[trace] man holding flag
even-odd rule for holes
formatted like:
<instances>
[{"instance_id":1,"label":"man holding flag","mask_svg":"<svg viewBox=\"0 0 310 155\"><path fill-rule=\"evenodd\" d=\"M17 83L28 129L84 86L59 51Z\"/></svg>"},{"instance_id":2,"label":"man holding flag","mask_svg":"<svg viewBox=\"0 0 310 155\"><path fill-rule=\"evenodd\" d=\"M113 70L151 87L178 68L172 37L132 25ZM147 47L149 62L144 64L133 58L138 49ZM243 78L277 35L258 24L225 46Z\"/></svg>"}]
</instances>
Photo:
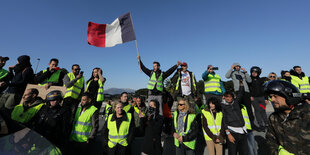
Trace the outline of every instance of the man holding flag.
<instances>
[{"instance_id":1,"label":"man holding flag","mask_svg":"<svg viewBox=\"0 0 310 155\"><path fill-rule=\"evenodd\" d=\"M173 66L168 70L165 72L161 71L160 68L160 63L155 61L153 63L153 70L151 70L145 67L141 60L140 56L137 56L139 63L143 72L148 76L149 76L149 81L147 86L148 92L148 101L153 100L157 100L159 103L159 114L162 115L163 115L163 108L162 110L163 99L162 99L164 87L164 80L172 74L178 67L182 63L179 61L177 61L177 64Z\"/></svg>"}]
</instances>

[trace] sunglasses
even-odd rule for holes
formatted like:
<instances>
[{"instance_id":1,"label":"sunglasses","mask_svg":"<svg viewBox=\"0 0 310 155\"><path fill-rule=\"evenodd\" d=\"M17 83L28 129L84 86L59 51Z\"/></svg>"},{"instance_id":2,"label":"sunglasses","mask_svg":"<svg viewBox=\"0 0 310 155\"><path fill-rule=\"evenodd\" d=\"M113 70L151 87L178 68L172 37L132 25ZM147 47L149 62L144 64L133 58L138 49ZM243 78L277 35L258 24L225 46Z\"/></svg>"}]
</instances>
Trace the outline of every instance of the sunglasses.
<instances>
[{"instance_id":1,"label":"sunglasses","mask_svg":"<svg viewBox=\"0 0 310 155\"><path fill-rule=\"evenodd\" d=\"M75 71L79 71L81 69L74 69Z\"/></svg>"},{"instance_id":2,"label":"sunglasses","mask_svg":"<svg viewBox=\"0 0 310 155\"><path fill-rule=\"evenodd\" d=\"M178 106L184 106L186 104L178 104Z\"/></svg>"},{"instance_id":3,"label":"sunglasses","mask_svg":"<svg viewBox=\"0 0 310 155\"><path fill-rule=\"evenodd\" d=\"M277 78L274 76L270 76L270 78Z\"/></svg>"}]
</instances>

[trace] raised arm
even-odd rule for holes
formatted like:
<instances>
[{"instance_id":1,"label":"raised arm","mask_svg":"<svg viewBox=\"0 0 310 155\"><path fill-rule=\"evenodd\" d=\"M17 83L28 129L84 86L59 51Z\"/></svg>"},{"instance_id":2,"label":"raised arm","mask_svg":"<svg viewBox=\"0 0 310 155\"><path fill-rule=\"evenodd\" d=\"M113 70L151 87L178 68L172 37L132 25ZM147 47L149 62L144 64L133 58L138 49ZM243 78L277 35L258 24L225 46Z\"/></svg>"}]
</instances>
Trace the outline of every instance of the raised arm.
<instances>
[{"instance_id":1,"label":"raised arm","mask_svg":"<svg viewBox=\"0 0 310 155\"><path fill-rule=\"evenodd\" d=\"M137 56L138 62L140 66L142 71L147 75L150 77L152 72L153 71L145 67L141 60L140 56Z\"/></svg>"},{"instance_id":2,"label":"raised arm","mask_svg":"<svg viewBox=\"0 0 310 155\"><path fill-rule=\"evenodd\" d=\"M163 72L163 79L165 79L171 75L178 67L181 63L180 61L177 61L177 64L173 66L168 70L165 72Z\"/></svg>"}]
</instances>

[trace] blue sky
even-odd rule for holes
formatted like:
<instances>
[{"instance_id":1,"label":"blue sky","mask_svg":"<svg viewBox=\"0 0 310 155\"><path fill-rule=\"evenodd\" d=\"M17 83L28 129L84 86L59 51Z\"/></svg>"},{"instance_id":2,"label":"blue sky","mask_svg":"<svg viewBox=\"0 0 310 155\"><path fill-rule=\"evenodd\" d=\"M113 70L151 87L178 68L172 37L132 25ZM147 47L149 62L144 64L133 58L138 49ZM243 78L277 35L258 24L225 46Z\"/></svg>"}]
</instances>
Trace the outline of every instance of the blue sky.
<instances>
[{"instance_id":1,"label":"blue sky","mask_svg":"<svg viewBox=\"0 0 310 155\"><path fill-rule=\"evenodd\" d=\"M127 12L131 12L135 29L139 50L142 60L147 67L152 68L152 61L160 61L162 70L167 70L179 60L187 62L190 70L196 74L197 81L201 79L201 75L209 64L220 67L217 73L226 81L225 74L234 62L238 62L248 70L255 65L262 67L264 76L273 71L279 74L282 69L289 69L296 65L300 65L308 77L310 73L309 57L310 41L310 1L306 0L228 0L224 1L210 0L180 0L176 1L156 0L151 1L139 0L115 0L111 1L103 0L68 0L64 1L58 0L49 1L45 0L37 0L19 1L12 0L0 2L0 55L11 57L5 68L16 63L17 57L24 54L30 55L34 70L37 63L37 58L41 59L38 71L45 69L50 58L55 57L60 60L59 66L71 70L71 64L80 64L86 78L90 77L92 68L101 67L107 80L105 89L114 87L119 88L130 88L137 89L146 87L148 79L144 73L140 72L136 57L137 53L134 41L109 48L100 48L88 45L86 39L88 21L99 23L111 23L119 16Z\"/></svg>"}]
</instances>

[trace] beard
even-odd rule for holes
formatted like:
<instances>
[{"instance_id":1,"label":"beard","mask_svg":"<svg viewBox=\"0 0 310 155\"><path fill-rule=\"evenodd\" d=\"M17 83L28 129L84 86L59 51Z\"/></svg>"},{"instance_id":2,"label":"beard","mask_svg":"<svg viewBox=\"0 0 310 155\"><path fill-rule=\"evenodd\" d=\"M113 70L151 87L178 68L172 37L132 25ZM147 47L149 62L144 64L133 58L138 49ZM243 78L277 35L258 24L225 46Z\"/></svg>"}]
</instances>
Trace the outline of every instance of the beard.
<instances>
[{"instance_id":1,"label":"beard","mask_svg":"<svg viewBox=\"0 0 310 155\"><path fill-rule=\"evenodd\" d=\"M285 105L284 106L280 106L277 108L275 108L279 111L292 110L288 107L290 106Z\"/></svg>"}]
</instances>

